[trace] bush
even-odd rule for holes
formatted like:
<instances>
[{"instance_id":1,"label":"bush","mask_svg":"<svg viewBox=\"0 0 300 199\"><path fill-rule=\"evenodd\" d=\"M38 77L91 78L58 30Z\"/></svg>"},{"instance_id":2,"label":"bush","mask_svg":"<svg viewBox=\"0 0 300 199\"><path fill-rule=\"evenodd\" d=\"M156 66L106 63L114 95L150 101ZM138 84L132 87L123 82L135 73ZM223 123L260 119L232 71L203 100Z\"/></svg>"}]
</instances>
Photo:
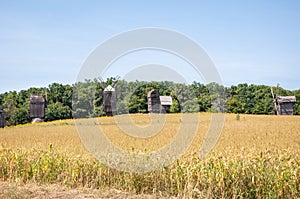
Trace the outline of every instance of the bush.
<instances>
[{"instance_id":1,"label":"bush","mask_svg":"<svg viewBox=\"0 0 300 199\"><path fill-rule=\"evenodd\" d=\"M29 112L27 108L23 107L19 108L15 108L11 113L9 120L10 123L14 125L20 124L24 124L30 122Z\"/></svg>"},{"instance_id":2,"label":"bush","mask_svg":"<svg viewBox=\"0 0 300 199\"><path fill-rule=\"evenodd\" d=\"M45 120L48 121L60 119L66 119L71 117L71 110L68 106L64 106L62 103L58 102L57 102L53 104L49 104L45 112Z\"/></svg>"}]
</instances>

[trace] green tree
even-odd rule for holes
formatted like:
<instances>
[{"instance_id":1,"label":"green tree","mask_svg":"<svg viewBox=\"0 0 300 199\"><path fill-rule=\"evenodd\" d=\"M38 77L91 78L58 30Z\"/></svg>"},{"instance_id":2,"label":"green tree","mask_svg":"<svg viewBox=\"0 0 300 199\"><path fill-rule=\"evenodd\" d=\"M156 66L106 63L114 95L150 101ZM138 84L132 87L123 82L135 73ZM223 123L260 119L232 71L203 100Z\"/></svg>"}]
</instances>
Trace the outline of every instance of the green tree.
<instances>
[{"instance_id":1,"label":"green tree","mask_svg":"<svg viewBox=\"0 0 300 199\"><path fill-rule=\"evenodd\" d=\"M226 105L227 111L227 112L232 113L244 113L243 107L244 107L239 100L235 97L231 98L231 99L227 101L227 107Z\"/></svg>"},{"instance_id":2,"label":"green tree","mask_svg":"<svg viewBox=\"0 0 300 199\"><path fill-rule=\"evenodd\" d=\"M72 108L73 116L76 117L93 117L96 115L95 102L95 94L97 86L96 82L87 80L86 82L80 82L73 85L73 103Z\"/></svg>"},{"instance_id":3,"label":"green tree","mask_svg":"<svg viewBox=\"0 0 300 199\"><path fill-rule=\"evenodd\" d=\"M70 107L66 106L64 106L61 102L57 102L55 103L49 104L45 112L45 117L46 121L50 121L60 119L66 119L71 117L71 111Z\"/></svg>"},{"instance_id":4,"label":"green tree","mask_svg":"<svg viewBox=\"0 0 300 199\"><path fill-rule=\"evenodd\" d=\"M19 108L15 108L10 114L9 122L13 125L24 124L30 122L29 113L29 112L27 107L23 107Z\"/></svg>"}]
</instances>

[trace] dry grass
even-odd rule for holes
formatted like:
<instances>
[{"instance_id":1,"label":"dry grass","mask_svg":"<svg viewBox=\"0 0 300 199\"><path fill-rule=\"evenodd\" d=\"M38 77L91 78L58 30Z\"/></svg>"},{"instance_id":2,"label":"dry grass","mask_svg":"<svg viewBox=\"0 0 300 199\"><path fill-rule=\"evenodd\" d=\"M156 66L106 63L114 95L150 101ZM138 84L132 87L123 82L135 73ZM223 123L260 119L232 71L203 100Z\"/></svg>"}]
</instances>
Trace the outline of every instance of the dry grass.
<instances>
[{"instance_id":1,"label":"dry grass","mask_svg":"<svg viewBox=\"0 0 300 199\"><path fill-rule=\"evenodd\" d=\"M31 149L33 148L38 149L45 150L49 149L49 145L51 144L57 149L61 151L66 151L70 153L80 154L87 153L77 133L75 125L73 120L65 120L63 121L57 121L49 123L45 123L31 124L22 125L0 129L0 148L9 148L20 149L18 148Z\"/></svg>"},{"instance_id":2,"label":"dry grass","mask_svg":"<svg viewBox=\"0 0 300 199\"><path fill-rule=\"evenodd\" d=\"M58 121L50 123L33 124L0 129L0 178L6 182L39 183L49 183L60 184L70 187L87 187L96 188L101 190L109 188L138 193L149 193L153 196L162 197L178 196L188 198L208 197L227 198L272 198L276 197L291 198L300 198L300 117L292 116L240 115L239 121L234 113L226 115L223 131L218 143L209 156L204 159L199 159L197 155L211 120L211 114L203 113L200 117L200 125L195 139L189 151L179 160L164 169L144 174L137 174L117 171L109 168L93 159L85 149L77 133L73 120ZM112 142L122 148L129 150L133 148L137 151L150 151L155 150L165 145L176 135L176 131L180 123L180 115L166 115L166 122L161 132L149 138L138 139L124 134L115 123L114 118L98 118L101 127ZM150 120L148 115L132 115L131 119L140 126L147 126Z\"/></svg>"},{"instance_id":3,"label":"dry grass","mask_svg":"<svg viewBox=\"0 0 300 199\"><path fill-rule=\"evenodd\" d=\"M235 150L255 148L261 150L285 149L290 148L296 150L300 148L300 116L277 116L255 115L241 115L240 120L236 120L236 115L232 114L227 114L225 120L222 133L214 152L223 151L228 149ZM86 152L77 132L73 120L65 120L48 123L30 124L0 129L0 148L29 148L48 149L51 143L58 150L82 154ZM180 114L166 115L166 123L162 131L150 138L138 139L125 134L122 131L115 123L115 120L111 117L104 117L98 119L101 127L107 135L110 140L116 145L129 150L133 147L142 151L155 149L165 145L174 137L180 124ZM193 152L197 151L201 146L204 136L208 129L211 119L211 115L203 112L200 117L200 123L197 135L193 143ZM148 115L137 114L130 117L136 124L146 126L150 121Z\"/></svg>"},{"instance_id":4,"label":"dry grass","mask_svg":"<svg viewBox=\"0 0 300 199\"><path fill-rule=\"evenodd\" d=\"M138 199L142 198L147 199L154 199L158 198L154 195L142 194L138 195L133 192L127 192L115 189L111 189L103 190L87 188L82 187L78 188L72 188L64 186L60 184L45 184L39 185L35 183L27 183L3 182L0 181L0 198L3 199L19 198L38 199L51 199L55 198L64 199L93 199L98 198L125 199L123 198L132 199ZM160 198L164 198L162 195Z\"/></svg>"}]
</instances>

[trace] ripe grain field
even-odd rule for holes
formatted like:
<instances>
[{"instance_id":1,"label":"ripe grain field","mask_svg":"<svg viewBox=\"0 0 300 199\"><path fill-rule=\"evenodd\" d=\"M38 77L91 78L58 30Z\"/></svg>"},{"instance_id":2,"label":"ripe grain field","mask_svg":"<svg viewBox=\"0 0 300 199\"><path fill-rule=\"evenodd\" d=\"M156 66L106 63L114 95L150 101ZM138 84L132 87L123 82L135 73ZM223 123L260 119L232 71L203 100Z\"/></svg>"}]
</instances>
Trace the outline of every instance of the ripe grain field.
<instances>
[{"instance_id":1,"label":"ripe grain field","mask_svg":"<svg viewBox=\"0 0 300 199\"><path fill-rule=\"evenodd\" d=\"M216 147L206 158L200 160L198 153L211 120L211 114L201 112L198 132L189 150L180 159L169 166L156 171L140 174L124 172L109 168L99 162L86 151L78 135L73 120L67 120L35 124L30 124L0 129L0 177L1 183L0 198L22 197L29 198L35 197L40 198L95 198L159 198L163 197L196 198L300 198L300 116L292 116L240 115L226 114L223 130ZM180 114L166 115L166 124L160 133L150 138L140 140L124 134L117 126L113 118L98 118L98 122L112 142L119 147L131 151L152 151L158 149L171 141L180 125ZM141 115L137 114L130 117L137 125L146 126L150 121L148 115ZM12 190L19 190L14 196Z\"/></svg>"}]
</instances>

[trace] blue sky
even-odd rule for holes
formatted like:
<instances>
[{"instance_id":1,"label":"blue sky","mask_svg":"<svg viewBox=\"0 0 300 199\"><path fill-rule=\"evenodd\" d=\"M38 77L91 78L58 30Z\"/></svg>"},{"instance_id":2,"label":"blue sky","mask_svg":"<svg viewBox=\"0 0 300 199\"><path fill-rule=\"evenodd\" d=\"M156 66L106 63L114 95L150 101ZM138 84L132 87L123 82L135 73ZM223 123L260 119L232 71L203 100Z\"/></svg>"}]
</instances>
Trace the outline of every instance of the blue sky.
<instances>
[{"instance_id":1,"label":"blue sky","mask_svg":"<svg viewBox=\"0 0 300 199\"><path fill-rule=\"evenodd\" d=\"M300 68L300 1L262 1L258 0L246 1L146 1L73 1L47 0L10 1L0 0L0 93L13 90L27 89L31 87L46 87L53 82L73 84L75 82L82 64L92 51L100 44L115 35L133 29L147 27L155 27L171 29L186 35L202 46L214 62L226 86L234 85L241 83L275 85L279 82L282 87L292 90L300 88L299 80Z\"/></svg>"}]
</instances>

